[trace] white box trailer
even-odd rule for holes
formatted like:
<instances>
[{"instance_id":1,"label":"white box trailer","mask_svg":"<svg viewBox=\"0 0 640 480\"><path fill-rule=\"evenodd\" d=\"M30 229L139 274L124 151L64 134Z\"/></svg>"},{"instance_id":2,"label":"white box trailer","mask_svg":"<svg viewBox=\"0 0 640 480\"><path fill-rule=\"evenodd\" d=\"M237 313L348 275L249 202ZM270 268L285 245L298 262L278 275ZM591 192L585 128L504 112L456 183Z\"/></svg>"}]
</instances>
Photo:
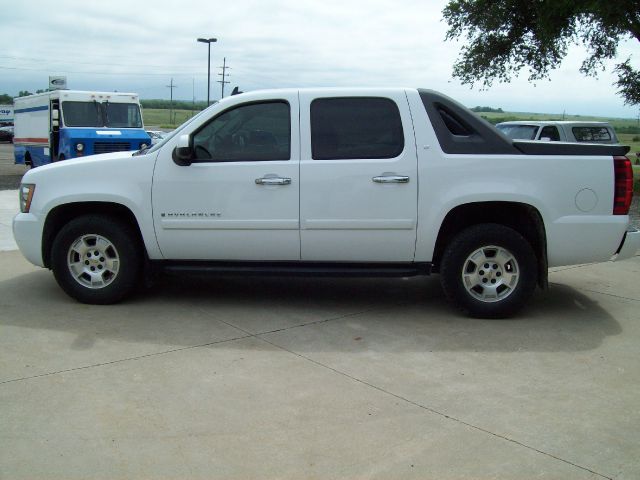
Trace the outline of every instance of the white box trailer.
<instances>
[{"instance_id":1,"label":"white box trailer","mask_svg":"<svg viewBox=\"0 0 640 480\"><path fill-rule=\"evenodd\" d=\"M100 92L65 90L58 90L29 96L16 98L14 102L14 147L15 163L37 166L60 160L109 152L135 150L151 146L151 141L144 129L138 95L134 93Z\"/></svg>"}]
</instances>

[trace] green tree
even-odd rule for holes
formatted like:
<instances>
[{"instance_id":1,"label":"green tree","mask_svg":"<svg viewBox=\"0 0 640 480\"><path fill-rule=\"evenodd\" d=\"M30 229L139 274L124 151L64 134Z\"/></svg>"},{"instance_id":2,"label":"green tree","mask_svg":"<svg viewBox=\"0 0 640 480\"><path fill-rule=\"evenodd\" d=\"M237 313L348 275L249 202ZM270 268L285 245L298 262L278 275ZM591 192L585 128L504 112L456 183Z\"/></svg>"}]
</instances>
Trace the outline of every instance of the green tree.
<instances>
[{"instance_id":1,"label":"green tree","mask_svg":"<svg viewBox=\"0 0 640 480\"><path fill-rule=\"evenodd\" d=\"M13 102L13 97L7 94L0 94L0 104L12 104Z\"/></svg>"},{"instance_id":2,"label":"green tree","mask_svg":"<svg viewBox=\"0 0 640 480\"><path fill-rule=\"evenodd\" d=\"M640 1L633 0L450 0L443 12L444 19L448 23L447 40L465 38L468 42L462 49L461 54L453 68L453 75L466 84L480 82L487 88L494 80L506 82L523 68L529 67L529 80L537 80L548 77L550 71L558 67L566 55L570 44L584 44L589 52L580 69L583 74L593 76L604 69L604 60L615 59L620 41L630 38L640 41ZM631 57L614 67L619 79L614 83L626 104L633 105L640 104L640 72L631 66Z\"/></svg>"}]
</instances>

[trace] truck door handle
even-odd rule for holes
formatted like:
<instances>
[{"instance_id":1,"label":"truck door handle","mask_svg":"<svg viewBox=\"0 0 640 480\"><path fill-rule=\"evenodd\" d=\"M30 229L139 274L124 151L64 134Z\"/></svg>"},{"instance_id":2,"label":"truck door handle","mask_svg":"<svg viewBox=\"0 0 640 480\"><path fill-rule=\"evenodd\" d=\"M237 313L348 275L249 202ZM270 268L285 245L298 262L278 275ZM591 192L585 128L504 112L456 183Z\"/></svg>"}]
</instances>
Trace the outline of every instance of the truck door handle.
<instances>
[{"instance_id":1,"label":"truck door handle","mask_svg":"<svg viewBox=\"0 0 640 480\"><path fill-rule=\"evenodd\" d=\"M291 184L291 178L283 177L273 177L267 176L269 177L264 177L255 179L255 183L259 185L287 185Z\"/></svg>"},{"instance_id":2,"label":"truck door handle","mask_svg":"<svg viewBox=\"0 0 640 480\"><path fill-rule=\"evenodd\" d=\"M410 178L409 176L393 175L383 175L377 176L372 178L372 181L376 183L384 183L382 184L391 183L409 183Z\"/></svg>"}]
</instances>

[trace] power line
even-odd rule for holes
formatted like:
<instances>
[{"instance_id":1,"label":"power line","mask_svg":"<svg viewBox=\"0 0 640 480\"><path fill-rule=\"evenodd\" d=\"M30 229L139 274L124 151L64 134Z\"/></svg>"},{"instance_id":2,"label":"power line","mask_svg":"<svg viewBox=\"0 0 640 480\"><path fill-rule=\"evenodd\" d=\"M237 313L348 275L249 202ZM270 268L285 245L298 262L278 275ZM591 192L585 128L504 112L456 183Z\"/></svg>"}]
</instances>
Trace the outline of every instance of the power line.
<instances>
[{"instance_id":1,"label":"power line","mask_svg":"<svg viewBox=\"0 0 640 480\"><path fill-rule=\"evenodd\" d=\"M225 71L232 68L226 65L226 57L224 57L223 60L223 66L219 67L222 71L222 73L218 73L218 75L222 77L222 79L217 81L217 82L221 84L221 98L224 98L224 90L225 84L227 84L231 82L225 80L225 78L229 76Z\"/></svg>"},{"instance_id":2,"label":"power line","mask_svg":"<svg viewBox=\"0 0 640 480\"><path fill-rule=\"evenodd\" d=\"M139 76L167 76L171 75L180 76L188 76L193 77L194 73L188 73L182 72L178 73L166 72L159 73L145 72L133 72L129 71L123 72L106 72L84 71L61 69L56 66L55 67L43 68L15 67L0 66L0 69L9 70L21 70L43 72L53 72L69 73L93 75L112 75L124 77ZM202 76L199 74L195 74L195 76Z\"/></svg>"},{"instance_id":3,"label":"power line","mask_svg":"<svg viewBox=\"0 0 640 480\"><path fill-rule=\"evenodd\" d=\"M74 60L70 60L66 62L62 59L59 63L65 63L83 65L108 66L114 66L146 68L166 68L167 65L139 64L139 63L132 64L114 63L92 62L85 62ZM41 62L46 62L51 60L51 58L20 57L16 56L4 55L0 55L0 58L4 58L16 60L23 60ZM199 68L194 65L188 65L182 66L181 64L181 68Z\"/></svg>"}]
</instances>

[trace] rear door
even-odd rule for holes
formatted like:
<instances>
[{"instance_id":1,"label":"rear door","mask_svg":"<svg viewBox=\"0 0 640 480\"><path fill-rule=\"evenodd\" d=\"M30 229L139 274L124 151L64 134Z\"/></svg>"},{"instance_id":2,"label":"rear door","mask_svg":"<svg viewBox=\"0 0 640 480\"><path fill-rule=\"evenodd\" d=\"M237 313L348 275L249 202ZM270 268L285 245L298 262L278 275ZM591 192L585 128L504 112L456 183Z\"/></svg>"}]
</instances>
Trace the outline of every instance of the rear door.
<instances>
[{"instance_id":1,"label":"rear door","mask_svg":"<svg viewBox=\"0 0 640 480\"><path fill-rule=\"evenodd\" d=\"M399 89L372 92L326 91L320 94L302 91L300 95L301 115L300 211L301 221L301 259L308 261L383 262L402 262L414 260L417 214L417 157L411 117L405 92Z\"/></svg>"}]
</instances>

